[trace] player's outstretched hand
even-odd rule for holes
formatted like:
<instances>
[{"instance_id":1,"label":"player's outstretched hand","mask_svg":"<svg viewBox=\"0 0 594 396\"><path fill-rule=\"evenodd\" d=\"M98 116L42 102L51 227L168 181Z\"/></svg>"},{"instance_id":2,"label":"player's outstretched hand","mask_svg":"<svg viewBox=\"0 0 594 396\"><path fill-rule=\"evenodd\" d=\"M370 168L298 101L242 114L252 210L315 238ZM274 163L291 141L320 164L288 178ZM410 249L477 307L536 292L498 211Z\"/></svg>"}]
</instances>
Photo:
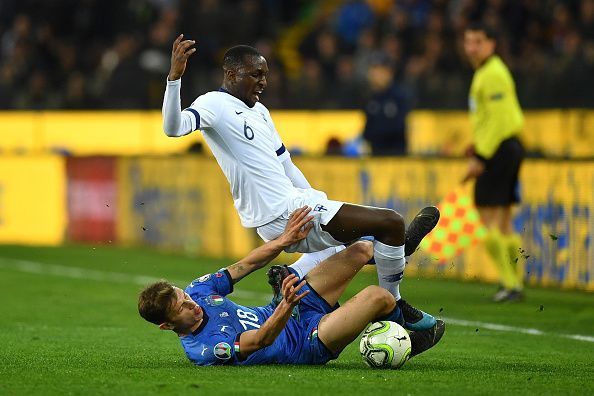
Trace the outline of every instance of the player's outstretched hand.
<instances>
[{"instance_id":1,"label":"player's outstretched hand","mask_svg":"<svg viewBox=\"0 0 594 396\"><path fill-rule=\"evenodd\" d=\"M309 289L299 295L297 294L306 283L303 279L298 285L297 283L299 280L296 275L292 274L284 278L282 285L282 289L284 300L292 307L296 306L302 298L309 294Z\"/></svg>"},{"instance_id":2,"label":"player's outstretched hand","mask_svg":"<svg viewBox=\"0 0 594 396\"><path fill-rule=\"evenodd\" d=\"M195 40L183 40L183 34L180 34L175 40L172 47L171 64L170 70L168 78L171 81L179 79L184 74L188 58L197 50L191 47L195 44Z\"/></svg>"},{"instance_id":3,"label":"player's outstretched hand","mask_svg":"<svg viewBox=\"0 0 594 396\"><path fill-rule=\"evenodd\" d=\"M307 206L305 206L295 210L289 217L289 219L284 231L280 238L284 246L289 246L307 237L308 234L313 226L312 220L313 216L309 215L311 208Z\"/></svg>"}]
</instances>

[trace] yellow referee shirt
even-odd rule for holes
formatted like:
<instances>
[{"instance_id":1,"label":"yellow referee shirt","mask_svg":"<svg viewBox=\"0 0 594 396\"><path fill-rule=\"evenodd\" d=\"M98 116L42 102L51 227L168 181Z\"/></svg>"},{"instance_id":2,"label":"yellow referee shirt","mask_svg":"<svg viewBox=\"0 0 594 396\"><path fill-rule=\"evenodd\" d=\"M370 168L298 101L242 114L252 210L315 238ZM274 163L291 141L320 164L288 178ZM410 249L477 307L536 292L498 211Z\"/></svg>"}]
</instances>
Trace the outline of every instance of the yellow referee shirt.
<instances>
[{"instance_id":1,"label":"yellow referee shirt","mask_svg":"<svg viewBox=\"0 0 594 396\"><path fill-rule=\"evenodd\" d=\"M493 55L475 72L470 89L469 102L470 116L473 130L475 150L478 155L487 159L491 158L495 153L501 142L520 133L523 127L524 119L516 94L514 81L508 69L499 56Z\"/></svg>"}]
</instances>

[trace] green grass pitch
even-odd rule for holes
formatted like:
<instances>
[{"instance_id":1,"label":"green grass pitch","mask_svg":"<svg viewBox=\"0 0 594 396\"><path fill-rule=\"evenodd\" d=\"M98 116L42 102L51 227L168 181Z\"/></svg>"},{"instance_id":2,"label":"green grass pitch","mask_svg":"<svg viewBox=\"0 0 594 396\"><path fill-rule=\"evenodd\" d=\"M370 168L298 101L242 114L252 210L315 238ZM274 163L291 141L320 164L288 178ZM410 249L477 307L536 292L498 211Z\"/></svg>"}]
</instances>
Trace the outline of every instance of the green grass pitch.
<instances>
[{"instance_id":1,"label":"green grass pitch","mask_svg":"<svg viewBox=\"0 0 594 396\"><path fill-rule=\"evenodd\" d=\"M137 293L150 278L165 278L185 284L198 276L227 265L227 261L184 257L147 250L83 246L48 248L0 246L0 395L98 394L145 395L149 394L254 395L384 395L466 395L524 395L594 395L594 294L544 289L528 289L526 302L498 305L488 302L494 291L494 285L446 280L406 278L401 289L410 302L445 319L448 324L444 338L435 348L407 362L401 370L372 370L363 365L356 341L336 360L325 366L194 367L187 361L175 334L162 332L139 317L136 310ZM237 284L235 301L248 305L266 304L270 294L264 271L259 271ZM358 275L347 291L347 297L376 280L375 272L365 272Z\"/></svg>"}]
</instances>

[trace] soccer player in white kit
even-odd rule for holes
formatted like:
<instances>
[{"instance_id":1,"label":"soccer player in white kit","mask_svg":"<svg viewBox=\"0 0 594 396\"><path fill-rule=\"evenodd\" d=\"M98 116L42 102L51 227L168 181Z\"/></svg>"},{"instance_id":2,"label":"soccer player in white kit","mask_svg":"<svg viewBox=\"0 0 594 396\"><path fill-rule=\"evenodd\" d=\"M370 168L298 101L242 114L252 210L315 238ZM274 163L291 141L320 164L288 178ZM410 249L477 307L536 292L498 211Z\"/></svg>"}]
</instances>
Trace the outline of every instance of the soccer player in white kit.
<instances>
[{"instance_id":1,"label":"soccer player in white kit","mask_svg":"<svg viewBox=\"0 0 594 396\"><path fill-rule=\"evenodd\" d=\"M424 330L436 325L433 317L411 306L401 298L399 288L406 262L404 257L414 251L422 239L437 223L439 216L437 208L431 207L421 212L412 222L405 236L405 224L401 215L390 209L363 206L329 200L325 193L312 188L300 170L292 163L290 155L283 144L268 110L259 100L267 84L268 67L265 58L253 47L242 45L231 48L225 54L223 62L224 75L221 89L201 95L187 108L182 111L180 98L181 80L189 57L196 51L193 40L185 40L181 34L173 43L171 66L163 103L163 129L168 136L179 137L200 129L230 185L233 199L243 227L256 228L261 238L267 241L275 239L282 234L290 214L302 206L312 207L313 227L306 238L287 248L287 252L318 253L315 257L304 256L300 276L304 276L316 263L342 249L344 245L365 236L374 236L374 257L380 286L392 293L402 310L406 327L410 330Z\"/></svg>"}]
</instances>

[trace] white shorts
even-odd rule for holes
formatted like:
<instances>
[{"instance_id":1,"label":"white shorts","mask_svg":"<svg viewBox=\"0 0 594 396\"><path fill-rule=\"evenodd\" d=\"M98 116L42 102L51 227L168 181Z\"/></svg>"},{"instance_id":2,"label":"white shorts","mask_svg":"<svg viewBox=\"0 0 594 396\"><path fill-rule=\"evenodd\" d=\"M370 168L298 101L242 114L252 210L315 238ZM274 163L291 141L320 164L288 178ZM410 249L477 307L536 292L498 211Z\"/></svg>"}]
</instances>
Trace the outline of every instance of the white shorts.
<instances>
[{"instance_id":1,"label":"white shorts","mask_svg":"<svg viewBox=\"0 0 594 396\"><path fill-rule=\"evenodd\" d=\"M291 253L295 252L308 253L320 251L333 246L343 245L343 243L334 239L330 234L321 228L322 225L327 225L336 214L344 202L328 200L326 193L313 189L307 189L290 201L286 212L271 222L257 228L258 235L266 242L277 238L283 233L291 213L295 210L304 206L308 206L312 208L310 214L315 217L312 219L313 227L306 238L286 248L285 251Z\"/></svg>"}]
</instances>

